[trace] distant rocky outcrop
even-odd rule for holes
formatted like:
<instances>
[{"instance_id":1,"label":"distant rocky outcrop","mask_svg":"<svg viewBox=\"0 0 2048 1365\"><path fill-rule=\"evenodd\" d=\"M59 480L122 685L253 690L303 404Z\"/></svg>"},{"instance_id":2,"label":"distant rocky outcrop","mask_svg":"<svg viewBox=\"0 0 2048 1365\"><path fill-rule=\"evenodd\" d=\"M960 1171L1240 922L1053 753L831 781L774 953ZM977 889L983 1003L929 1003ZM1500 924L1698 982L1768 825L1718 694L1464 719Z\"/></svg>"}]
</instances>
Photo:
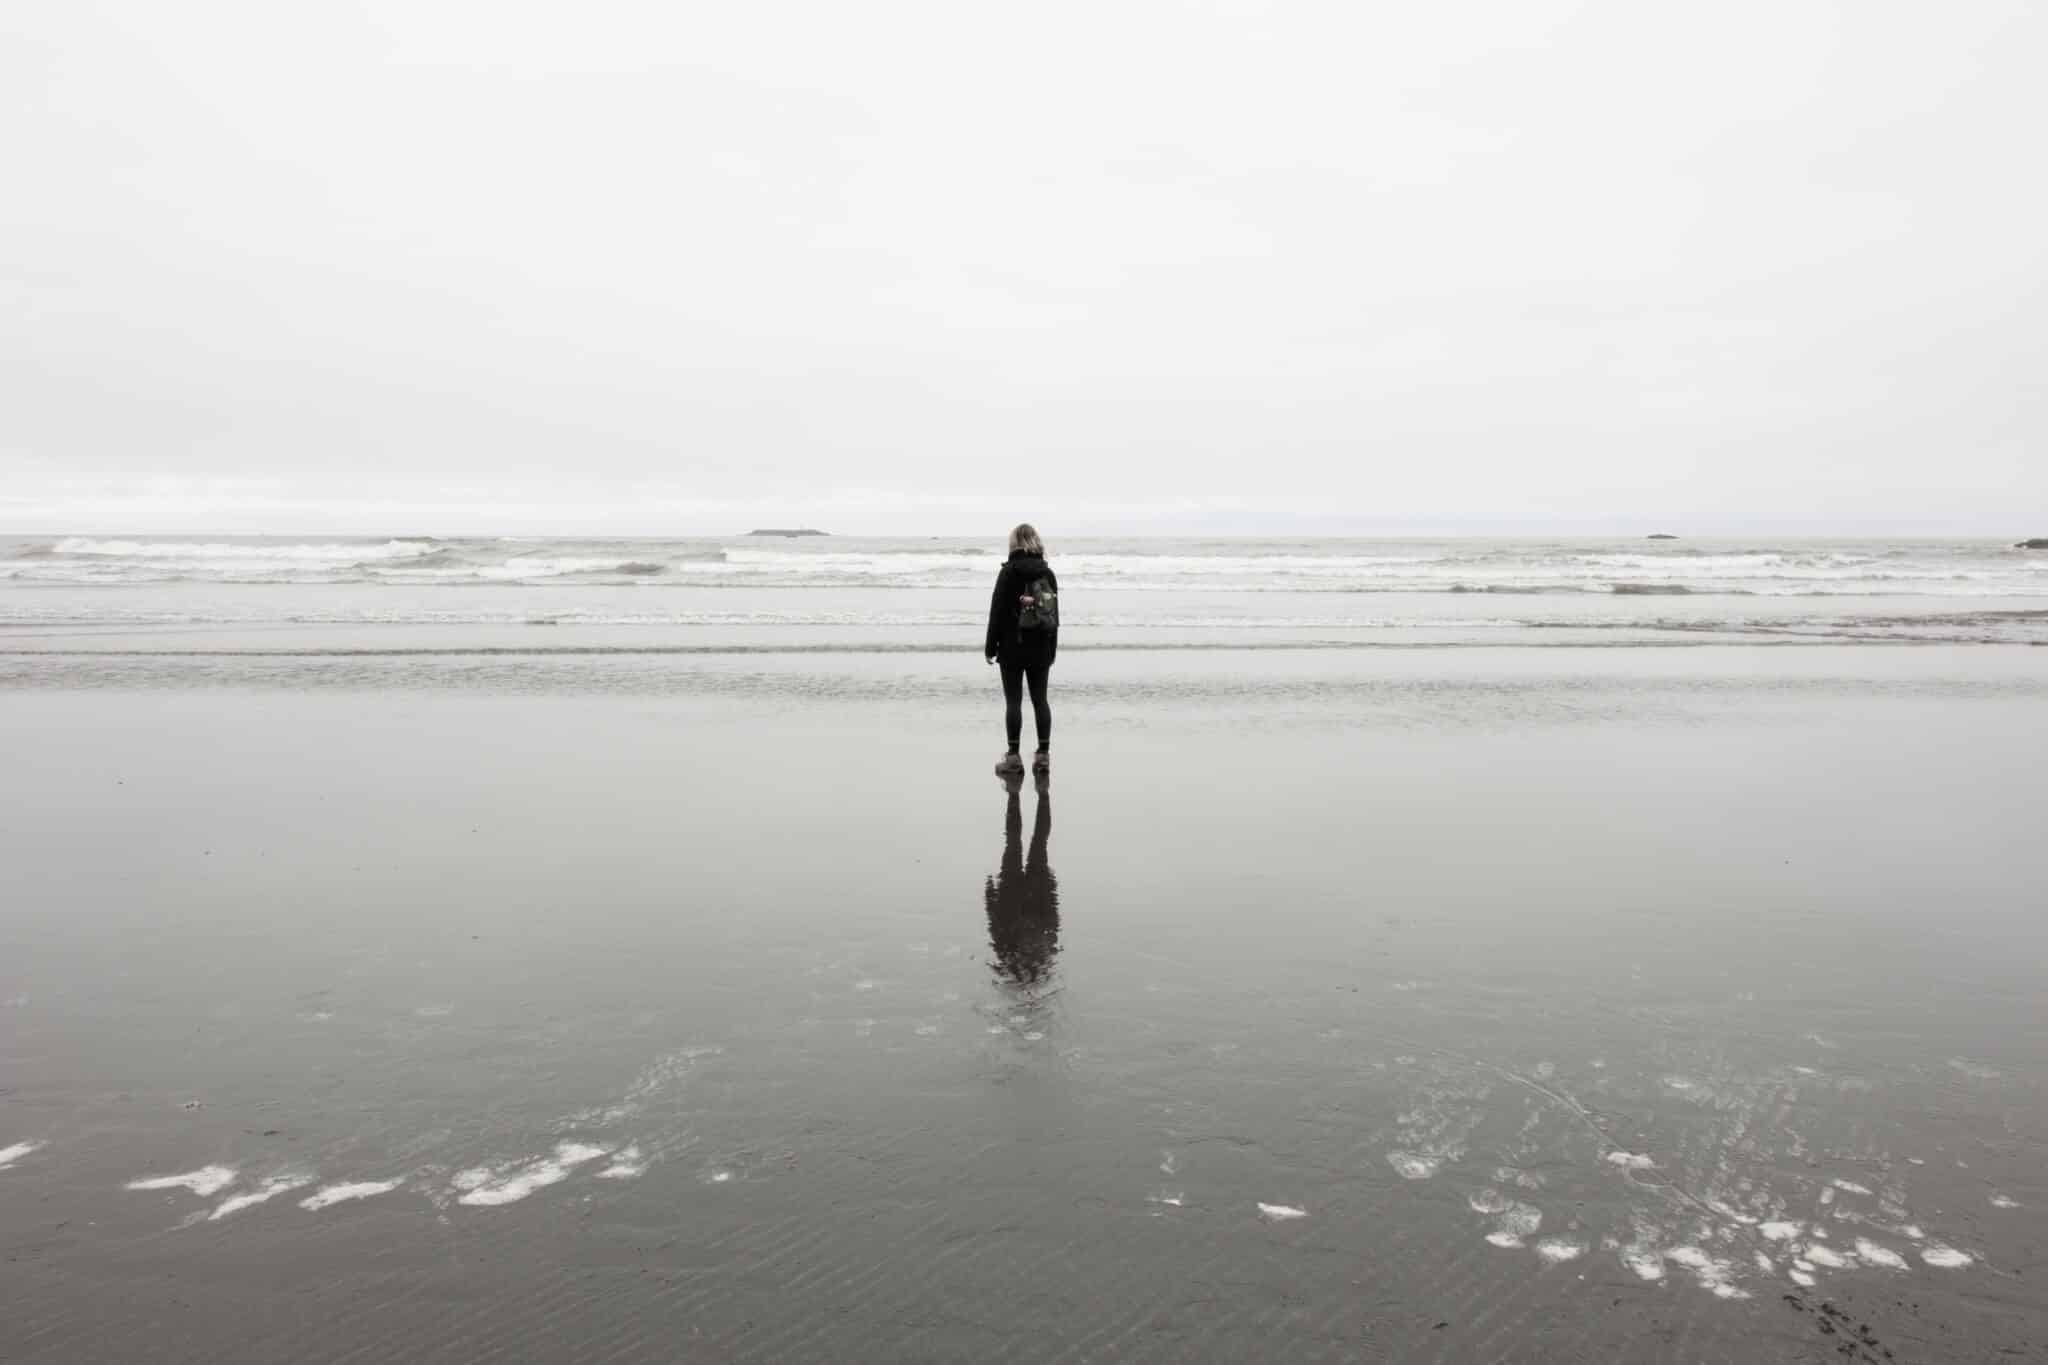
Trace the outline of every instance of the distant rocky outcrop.
<instances>
[{"instance_id":1,"label":"distant rocky outcrop","mask_svg":"<svg viewBox=\"0 0 2048 1365\"><path fill-rule=\"evenodd\" d=\"M2034 550L2048 550L2048 537L2029 539L2016 544L2015 548Z\"/></svg>"},{"instance_id":2,"label":"distant rocky outcrop","mask_svg":"<svg viewBox=\"0 0 2048 1365\"><path fill-rule=\"evenodd\" d=\"M754 537L777 537L781 538L822 537L830 534L821 530L806 528L762 528L749 531L748 535Z\"/></svg>"},{"instance_id":3,"label":"distant rocky outcrop","mask_svg":"<svg viewBox=\"0 0 2048 1365\"><path fill-rule=\"evenodd\" d=\"M1666 533L1655 533L1645 537L1650 540L1676 540L1680 538L1677 535Z\"/></svg>"}]
</instances>

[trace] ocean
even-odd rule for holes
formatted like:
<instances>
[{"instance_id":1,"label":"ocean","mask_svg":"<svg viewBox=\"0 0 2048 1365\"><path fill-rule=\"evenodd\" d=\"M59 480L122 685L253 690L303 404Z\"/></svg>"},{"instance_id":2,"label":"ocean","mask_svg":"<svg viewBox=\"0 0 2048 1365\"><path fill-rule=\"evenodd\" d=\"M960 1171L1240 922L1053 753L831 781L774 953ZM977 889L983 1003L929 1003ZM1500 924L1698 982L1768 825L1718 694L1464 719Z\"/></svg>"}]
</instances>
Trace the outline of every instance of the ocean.
<instances>
[{"instance_id":1,"label":"ocean","mask_svg":"<svg viewBox=\"0 0 2048 1365\"><path fill-rule=\"evenodd\" d=\"M2048 642L2048 554L1990 540L1122 539L1056 541L1066 648L1262 648L1482 645L1918 642L2028 644ZM621 628L610 644L712 648L975 649L999 549L966 539L611 539L67 536L0 539L0 629L129 627L444 626Z\"/></svg>"}]
</instances>

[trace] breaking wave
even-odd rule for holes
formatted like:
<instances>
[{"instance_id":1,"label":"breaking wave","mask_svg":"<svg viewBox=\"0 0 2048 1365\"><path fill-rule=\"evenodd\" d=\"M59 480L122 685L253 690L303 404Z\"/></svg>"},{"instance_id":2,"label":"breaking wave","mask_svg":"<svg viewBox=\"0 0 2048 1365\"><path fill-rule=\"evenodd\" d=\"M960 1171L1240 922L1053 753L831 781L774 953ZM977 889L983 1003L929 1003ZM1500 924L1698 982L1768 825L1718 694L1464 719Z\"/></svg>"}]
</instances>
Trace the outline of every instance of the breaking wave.
<instances>
[{"instance_id":1,"label":"breaking wave","mask_svg":"<svg viewBox=\"0 0 2048 1365\"><path fill-rule=\"evenodd\" d=\"M59 541L45 552L49 555L142 562L171 561L184 563L257 561L351 565L420 558L436 553L438 545L430 539L394 539L376 543L352 542L317 542L303 543L100 540L73 536Z\"/></svg>"},{"instance_id":2,"label":"breaking wave","mask_svg":"<svg viewBox=\"0 0 2048 1365\"><path fill-rule=\"evenodd\" d=\"M1084 540L1054 546L1062 578L1096 592L1163 594L1446 594L1654 596L2039 598L2048 595L2048 555L2015 550L2008 542L1863 541L1657 544L1511 540L1177 540L1160 539ZM997 557L988 544L955 540L715 539L340 537L73 537L0 542L0 584L102 587L170 583L287 585L356 584L424 589L518 585L627 586L656 590L721 588L985 591Z\"/></svg>"}]
</instances>

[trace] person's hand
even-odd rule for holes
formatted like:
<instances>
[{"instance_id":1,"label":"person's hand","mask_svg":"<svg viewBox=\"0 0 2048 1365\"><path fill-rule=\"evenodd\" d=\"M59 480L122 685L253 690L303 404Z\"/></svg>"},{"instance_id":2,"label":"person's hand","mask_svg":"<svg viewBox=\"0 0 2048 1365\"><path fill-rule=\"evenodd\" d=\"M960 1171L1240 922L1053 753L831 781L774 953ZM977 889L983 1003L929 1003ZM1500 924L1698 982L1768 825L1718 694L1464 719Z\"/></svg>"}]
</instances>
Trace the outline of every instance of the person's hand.
<instances>
[{"instance_id":1,"label":"person's hand","mask_svg":"<svg viewBox=\"0 0 2048 1365\"><path fill-rule=\"evenodd\" d=\"M985 663L992 666L996 661L996 657L993 655L987 655L985 658Z\"/></svg>"}]
</instances>

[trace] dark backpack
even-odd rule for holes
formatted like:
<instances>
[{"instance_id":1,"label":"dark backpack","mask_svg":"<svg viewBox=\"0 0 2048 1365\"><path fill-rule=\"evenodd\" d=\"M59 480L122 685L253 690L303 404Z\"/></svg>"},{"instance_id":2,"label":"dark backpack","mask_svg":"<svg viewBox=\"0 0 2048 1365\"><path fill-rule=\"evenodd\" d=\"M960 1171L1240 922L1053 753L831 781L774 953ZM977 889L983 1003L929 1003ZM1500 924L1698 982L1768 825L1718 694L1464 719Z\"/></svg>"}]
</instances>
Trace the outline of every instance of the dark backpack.
<instances>
[{"instance_id":1,"label":"dark backpack","mask_svg":"<svg viewBox=\"0 0 2048 1365\"><path fill-rule=\"evenodd\" d=\"M1031 582L1020 602L1018 624L1020 632L1040 631L1051 632L1058 629L1057 589L1050 576L1041 576Z\"/></svg>"}]
</instances>

